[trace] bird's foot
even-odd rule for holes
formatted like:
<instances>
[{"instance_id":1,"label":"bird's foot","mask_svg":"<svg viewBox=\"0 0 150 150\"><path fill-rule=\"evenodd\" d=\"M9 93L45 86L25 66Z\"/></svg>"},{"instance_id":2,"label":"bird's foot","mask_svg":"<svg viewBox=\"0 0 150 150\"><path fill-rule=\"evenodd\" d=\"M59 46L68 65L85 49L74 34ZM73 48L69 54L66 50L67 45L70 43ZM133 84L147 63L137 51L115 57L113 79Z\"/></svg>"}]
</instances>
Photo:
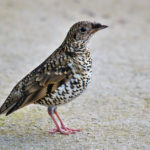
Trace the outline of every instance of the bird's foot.
<instances>
[{"instance_id":1,"label":"bird's foot","mask_svg":"<svg viewBox=\"0 0 150 150\"><path fill-rule=\"evenodd\" d=\"M53 131L48 131L48 133L53 134L57 132L61 132L60 133L65 135L74 134L77 132L81 132L80 131L79 129L74 129L66 128L67 127L63 128L53 129Z\"/></svg>"},{"instance_id":2,"label":"bird's foot","mask_svg":"<svg viewBox=\"0 0 150 150\"><path fill-rule=\"evenodd\" d=\"M66 127L63 123L56 110L56 108L52 109L50 106L48 109L48 112L50 116L54 122L56 126L56 129L51 130L53 131L48 131L48 133L53 134L59 132L62 134L67 135L71 134L75 134L76 132L80 132L80 130L78 129L71 129ZM53 113L55 113L55 114L60 122L61 126L60 127L56 120L54 116L53 117ZM53 110L54 112L52 112Z\"/></svg>"},{"instance_id":3,"label":"bird's foot","mask_svg":"<svg viewBox=\"0 0 150 150\"><path fill-rule=\"evenodd\" d=\"M82 130L78 129L71 129L66 127L62 127L62 129L72 131L76 132L80 132Z\"/></svg>"}]
</instances>

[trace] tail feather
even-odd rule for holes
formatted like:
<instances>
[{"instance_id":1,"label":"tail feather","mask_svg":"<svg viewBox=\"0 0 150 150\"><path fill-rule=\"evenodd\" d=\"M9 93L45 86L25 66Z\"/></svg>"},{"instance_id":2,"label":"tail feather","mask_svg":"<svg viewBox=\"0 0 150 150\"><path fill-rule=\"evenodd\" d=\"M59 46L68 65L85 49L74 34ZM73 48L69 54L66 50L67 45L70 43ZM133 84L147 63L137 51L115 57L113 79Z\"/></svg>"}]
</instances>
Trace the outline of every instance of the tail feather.
<instances>
[{"instance_id":1,"label":"tail feather","mask_svg":"<svg viewBox=\"0 0 150 150\"><path fill-rule=\"evenodd\" d=\"M10 107L6 107L6 103L5 105L4 103L0 109L0 115L3 114L7 113L16 103L12 104Z\"/></svg>"},{"instance_id":2,"label":"tail feather","mask_svg":"<svg viewBox=\"0 0 150 150\"><path fill-rule=\"evenodd\" d=\"M7 99L1 107L0 110L0 114L6 114L6 116L10 114L20 108L21 105L23 104L26 97L25 93L24 96L23 96L19 99L14 101L13 99Z\"/></svg>"},{"instance_id":3,"label":"tail feather","mask_svg":"<svg viewBox=\"0 0 150 150\"><path fill-rule=\"evenodd\" d=\"M12 106L6 113L6 117L7 116L15 111L20 108L20 106L24 103L25 97L22 97L14 106L13 104L13 108Z\"/></svg>"}]
</instances>

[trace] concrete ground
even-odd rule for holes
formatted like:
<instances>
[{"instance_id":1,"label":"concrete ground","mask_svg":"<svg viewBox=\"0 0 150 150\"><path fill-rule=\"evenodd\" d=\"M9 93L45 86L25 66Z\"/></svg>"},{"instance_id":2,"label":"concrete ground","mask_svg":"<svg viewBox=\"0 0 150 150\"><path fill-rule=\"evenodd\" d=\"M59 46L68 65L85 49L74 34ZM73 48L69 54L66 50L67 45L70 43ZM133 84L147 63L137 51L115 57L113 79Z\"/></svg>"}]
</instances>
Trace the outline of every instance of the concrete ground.
<instances>
[{"instance_id":1,"label":"concrete ground","mask_svg":"<svg viewBox=\"0 0 150 150\"><path fill-rule=\"evenodd\" d=\"M150 150L150 45L150 4L149 0L93 0L90 1L86 0L50 0L32 0L28 1L24 0L0 0L0 104L2 104L15 84L25 75L38 65L56 49L62 42L70 26L74 23L81 20L88 20L100 22L109 26L109 28L99 32L92 38L89 45L93 58L93 79L87 91L82 95L70 103L59 107L58 111L66 124L70 127L82 129L82 132L72 135L67 136L58 134L50 135L46 131L54 127L54 125L48 115L46 108L38 105L31 105L20 110L7 117L0 115L0 150L86 150Z\"/></svg>"}]
</instances>

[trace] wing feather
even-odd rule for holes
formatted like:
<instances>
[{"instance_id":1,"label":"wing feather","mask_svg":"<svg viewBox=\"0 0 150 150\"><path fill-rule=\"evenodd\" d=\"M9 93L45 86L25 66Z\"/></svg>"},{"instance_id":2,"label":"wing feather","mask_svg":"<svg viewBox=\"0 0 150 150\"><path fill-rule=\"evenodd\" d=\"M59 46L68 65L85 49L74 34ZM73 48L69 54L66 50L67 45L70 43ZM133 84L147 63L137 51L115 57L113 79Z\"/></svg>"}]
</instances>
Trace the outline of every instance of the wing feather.
<instances>
[{"instance_id":1,"label":"wing feather","mask_svg":"<svg viewBox=\"0 0 150 150\"><path fill-rule=\"evenodd\" d=\"M72 76L72 71L67 60L64 60L63 65L63 66L57 63L55 63L52 68L48 61L51 61L47 59L47 60L29 74L18 83L14 88L4 103L0 109L0 113L6 113L6 115L7 115L13 112L18 109L23 107L27 105L35 102L43 98L47 95L47 91L49 93L55 91L62 83L66 83ZM54 59L55 61L57 60L55 59ZM6 106L7 103L7 108Z\"/></svg>"}]
</instances>

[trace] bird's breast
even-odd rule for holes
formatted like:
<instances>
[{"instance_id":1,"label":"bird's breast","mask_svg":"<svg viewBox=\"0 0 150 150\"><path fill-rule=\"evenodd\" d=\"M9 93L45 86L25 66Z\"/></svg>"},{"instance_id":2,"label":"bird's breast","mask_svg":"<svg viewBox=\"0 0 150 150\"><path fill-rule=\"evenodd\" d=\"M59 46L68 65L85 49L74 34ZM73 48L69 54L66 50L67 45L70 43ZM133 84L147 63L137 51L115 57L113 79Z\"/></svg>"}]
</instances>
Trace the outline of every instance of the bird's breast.
<instances>
[{"instance_id":1,"label":"bird's breast","mask_svg":"<svg viewBox=\"0 0 150 150\"><path fill-rule=\"evenodd\" d=\"M66 103L70 101L81 94L87 87L91 80L92 72L92 59L86 55L82 55L80 56L75 58L74 61L70 61L70 63L68 64L72 71L72 77L64 84L63 84L60 86L54 91L48 94L44 99L44 101L39 101L40 104L58 105Z\"/></svg>"}]
</instances>

